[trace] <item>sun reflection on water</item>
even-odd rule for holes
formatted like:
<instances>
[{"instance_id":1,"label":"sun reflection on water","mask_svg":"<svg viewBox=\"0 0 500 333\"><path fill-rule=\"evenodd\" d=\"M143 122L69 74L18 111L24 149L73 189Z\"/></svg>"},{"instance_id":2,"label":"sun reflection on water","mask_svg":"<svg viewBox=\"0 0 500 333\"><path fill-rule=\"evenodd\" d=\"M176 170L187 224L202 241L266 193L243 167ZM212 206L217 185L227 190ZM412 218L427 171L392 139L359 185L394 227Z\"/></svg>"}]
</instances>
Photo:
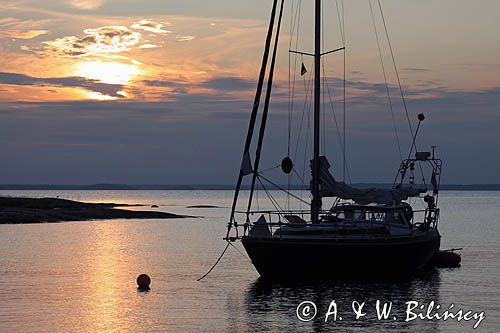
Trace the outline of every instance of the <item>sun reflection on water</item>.
<instances>
[{"instance_id":1,"label":"sun reflection on water","mask_svg":"<svg viewBox=\"0 0 500 333\"><path fill-rule=\"evenodd\" d=\"M122 319L130 317L131 307L131 297L136 297L134 282L134 274L137 270L138 262L138 257L128 253L133 241L129 234L127 224L115 223L104 224L94 223L93 230L87 239L90 255L85 256L82 263L87 281L87 285L92 286L87 295L83 295L83 306L87 311L86 316L81 319L86 321L86 327L97 331L108 330L112 331L118 329L123 332L128 330L130 323ZM131 286L125 289L124 286Z\"/></svg>"}]
</instances>

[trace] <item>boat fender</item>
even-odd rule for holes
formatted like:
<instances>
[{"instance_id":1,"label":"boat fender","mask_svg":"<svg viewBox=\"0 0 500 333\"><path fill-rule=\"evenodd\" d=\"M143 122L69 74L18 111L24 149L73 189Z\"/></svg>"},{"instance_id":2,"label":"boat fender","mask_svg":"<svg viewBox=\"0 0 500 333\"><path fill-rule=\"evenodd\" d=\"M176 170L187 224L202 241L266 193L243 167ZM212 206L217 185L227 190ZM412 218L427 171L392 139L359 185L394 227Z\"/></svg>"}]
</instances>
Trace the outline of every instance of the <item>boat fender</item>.
<instances>
[{"instance_id":1,"label":"boat fender","mask_svg":"<svg viewBox=\"0 0 500 333\"><path fill-rule=\"evenodd\" d=\"M432 267L441 268L453 268L460 267L461 259L461 255L452 251L438 251L430 260L428 265Z\"/></svg>"}]
</instances>

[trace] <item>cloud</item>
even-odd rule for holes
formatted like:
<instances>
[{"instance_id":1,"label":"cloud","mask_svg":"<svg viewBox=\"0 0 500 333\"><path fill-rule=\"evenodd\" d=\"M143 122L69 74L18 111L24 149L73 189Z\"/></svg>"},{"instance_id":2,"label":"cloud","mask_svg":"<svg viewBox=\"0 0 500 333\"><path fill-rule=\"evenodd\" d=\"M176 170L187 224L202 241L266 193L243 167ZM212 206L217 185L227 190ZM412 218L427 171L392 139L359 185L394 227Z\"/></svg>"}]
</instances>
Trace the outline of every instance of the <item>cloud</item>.
<instances>
[{"instance_id":1,"label":"cloud","mask_svg":"<svg viewBox=\"0 0 500 333\"><path fill-rule=\"evenodd\" d=\"M171 32L171 31L163 29L166 25L170 25L167 23L155 22L151 20L147 19L144 19L131 25L131 29L142 30L157 34L166 34Z\"/></svg>"},{"instance_id":2,"label":"cloud","mask_svg":"<svg viewBox=\"0 0 500 333\"><path fill-rule=\"evenodd\" d=\"M445 64L445 66L457 67L462 68L470 68L475 69L479 68L484 69L492 69L490 68L499 69L500 67L500 63L459 63L455 64Z\"/></svg>"},{"instance_id":3,"label":"cloud","mask_svg":"<svg viewBox=\"0 0 500 333\"><path fill-rule=\"evenodd\" d=\"M424 73L431 72L431 70L430 69L420 68L415 68L411 67L409 68L402 68L401 71L410 72L417 72Z\"/></svg>"},{"instance_id":4,"label":"cloud","mask_svg":"<svg viewBox=\"0 0 500 333\"><path fill-rule=\"evenodd\" d=\"M30 39L48 33L48 31L40 28L42 22L38 21L28 20L23 20L11 17L8 17L0 19L0 38L4 37L8 38L23 39Z\"/></svg>"},{"instance_id":5,"label":"cloud","mask_svg":"<svg viewBox=\"0 0 500 333\"><path fill-rule=\"evenodd\" d=\"M0 145L8 154L12 151L21 151L25 157L9 164L10 178L22 179L27 173L35 178L51 174L56 183L63 177L75 177L66 164L68 154L80 159L77 166L94 173L107 167L108 175L113 175L120 165L138 163L138 168L126 168L131 172L120 179L130 182L139 182L145 174L149 177L146 182L195 181L191 178L194 171L190 167L193 154L210 164L209 170L217 170L212 174L197 175L218 182L225 182L224 174L233 174L239 160L243 134L247 127L252 96L229 96L225 94L178 94L165 101L157 102L119 100L111 102L85 101L40 102L0 101ZM499 182L498 170L500 158L483 152L495 150L500 138L498 132L500 96L499 88L465 92L447 90L441 87L429 98L408 101L412 122L416 122L414 115L423 111L427 117L419 141L419 148L438 143L440 156L446 160L446 181L473 182ZM361 181L377 179L382 175L390 180L396 159L391 118L387 110L387 101L383 99L384 91L378 85L368 90L369 83L363 83L369 92L378 92L372 96L353 97L349 104L349 163L354 179ZM288 115L286 102L281 105L272 101L268 133L278 140L285 127ZM47 141L57 144L96 145L87 151L81 148L66 151L42 149L39 143ZM403 147L408 138L403 111L398 121ZM336 137L331 118L327 119L328 140L333 151ZM281 156L283 146L266 145L266 156ZM18 171L20 166L27 165L37 156L37 169ZM295 112L294 117L292 136L297 134L300 112ZM485 165L481 174L465 172L478 165ZM152 170L145 173L143 161L149 158L156 163L148 163ZM365 167L367 155L376 162L369 170ZM276 165L274 159L269 162L263 161L263 167ZM171 156L176 156L175 163L179 165L178 169L173 169ZM162 165L158 166L158 156L166 156ZM39 170L39 164L48 165L47 170ZM12 141L12 134L22 139ZM471 155L464 160L464 151ZM115 153L124 151L119 159ZM209 159L216 154L220 159ZM176 146L171 142L183 142ZM388 157L380 159L381 153ZM160 81L164 86L168 81Z\"/></svg>"},{"instance_id":6,"label":"cloud","mask_svg":"<svg viewBox=\"0 0 500 333\"><path fill-rule=\"evenodd\" d=\"M118 53L130 50L131 47L139 43L141 37L140 33L132 31L126 27L122 26L105 26L98 28L84 30L85 35L81 36L67 36L51 41L44 42L45 52L57 55L72 57L80 57L90 55L96 55L114 53Z\"/></svg>"},{"instance_id":7,"label":"cloud","mask_svg":"<svg viewBox=\"0 0 500 333\"><path fill-rule=\"evenodd\" d=\"M63 87L82 88L89 91L101 94L106 96L118 98L122 98L125 96L122 94L123 86L119 84L108 84L100 82L96 80L92 80L81 77L69 77L47 78L39 78L17 73L12 73L0 72L0 84L27 86L38 86Z\"/></svg>"},{"instance_id":8,"label":"cloud","mask_svg":"<svg viewBox=\"0 0 500 333\"><path fill-rule=\"evenodd\" d=\"M46 30L37 30L19 31L7 30L5 31L0 31L0 37L2 36L17 39L31 39L47 33L49 32Z\"/></svg>"},{"instance_id":9,"label":"cloud","mask_svg":"<svg viewBox=\"0 0 500 333\"><path fill-rule=\"evenodd\" d=\"M147 43L148 44L143 44L136 48L141 49L145 49L158 48L158 46L153 44Z\"/></svg>"},{"instance_id":10,"label":"cloud","mask_svg":"<svg viewBox=\"0 0 500 333\"><path fill-rule=\"evenodd\" d=\"M161 80L144 80L140 82L146 86L157 87L170 87L174 86L178 84L184 84L182 83L178 83L173 81Z\"/></svg>"},{"instance_id":11,"label":"cloud","mask_svg":"<svg viewBox=\"0 0 500 333\"><path fill-rule=\"evenodd\" d=\"M224 76L220 77L215 77L199 83L191 83L181 80L145 80L141 81L141 84L152 87L158 87L182 89L195 88L202 88L216 91L221 93L239 91L247 90L252 88L256 85L254 81L238 77L228 76Z\"/></svg>"},{"instance_id":12,"label":"cloud","mask_svg":"<svg viewBox=\"0 0 500 333\"><path fill-rule=\"evenodd\" d=\"M191 41L195 39L195 37L190 35L185 35L187 36L177 36L177 40L180 42Z\"/></svg>"},{"instance_id":13,"label":"cloud","mask_svg":"<svg viewBox=\"0 0 500 333\"><path fill-rule=\"evenodd\" d=\"M246 90L252 88L256 85L254 81L241 78L237 77L217 77L206 81L201 84L202 87L214 90L223 91L229 91Z\"/></svg>"},{"instance_id":14,"label":"cloud","mask_svg":"<svg viewBox=\"0 0 500 333\"><path fill-rule=\"evenodd\" d=\"M66 2L72 7L83 10L93 10L99 8L106 1L104 0L70 0Z\"/></svg>"}]
</instances>

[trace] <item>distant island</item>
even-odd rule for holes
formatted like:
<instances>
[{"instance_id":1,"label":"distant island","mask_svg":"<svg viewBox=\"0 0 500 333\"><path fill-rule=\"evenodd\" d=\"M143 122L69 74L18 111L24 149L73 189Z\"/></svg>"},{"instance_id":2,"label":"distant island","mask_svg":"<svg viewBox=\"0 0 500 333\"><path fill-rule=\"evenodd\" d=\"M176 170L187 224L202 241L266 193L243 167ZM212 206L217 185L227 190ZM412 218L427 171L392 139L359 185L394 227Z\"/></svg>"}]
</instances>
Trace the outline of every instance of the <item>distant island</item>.
<instances>
[{"instance_id":1,"label":"distant island","mask_svg":"<svg viewBox=\"0 0 500 333\"><path fill-rule=\"evenodd\" d=\"M55 198L35 198L0 197L0 224L17 224L58 222L69 221L80 221L110 219L164 219L183 218L187 216L173 214L169 213L152 211L135 211L115 208L117 207L124 207L141 206L139 205L133 205L109 203L86 203L63 199Z\"/></svg>"},{"instance_id":2,"label":"distant island","mask_svg":"<svg viewBox=\"0 0 500 333\"><path fill-rule=\"evenodd\" d=\"M234 185L229 184L103 184L81 185L62 185L40 184L0 184L0 190L234 190ZM500 184L441 184L441 190L464 191L500 191ZM356 183L351 186L362 188L368 188L372 187L383 188L390 188L393 184L381 183ZM293 185L289 188L295 190L305 189L303 185ZM242 186L242 189L248 189L248 186ZM287 188L289 186L282 186Z\"/></svg>"}]
</instances>

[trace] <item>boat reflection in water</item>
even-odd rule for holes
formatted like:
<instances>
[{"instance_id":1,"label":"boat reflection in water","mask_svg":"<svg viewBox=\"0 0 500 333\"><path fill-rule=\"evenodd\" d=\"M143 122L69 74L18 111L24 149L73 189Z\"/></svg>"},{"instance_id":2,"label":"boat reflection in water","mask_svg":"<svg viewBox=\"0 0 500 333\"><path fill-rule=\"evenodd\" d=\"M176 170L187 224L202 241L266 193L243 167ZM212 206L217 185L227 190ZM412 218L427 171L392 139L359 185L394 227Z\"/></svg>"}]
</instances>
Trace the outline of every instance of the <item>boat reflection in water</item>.
<instances>
[{"instance_id":1,"label":"boat reflection in water","mask_svg":"<svg viewBox=\"0 0 500 333\"><path fill-rule=\"evenodd\" d=\"M260 279L253 283L247 293L246 301L247 325L250 331L316 332L337 329L348 331L355 331L361 329L365 331L424 332L437 331L440 321L426 320L414 320L406 323L406 302L415 301L421 304L428 304L433 301L438 305L440 300L439 292L441 281L439 271L432 269L415 277L406 279L381 280L347 279L330 282L290 283L275 283ZM307 322L298 319L296 309L304 301L313 302L317 308L317 314L315 318ZM387 320L378 320L376 307L377 299L382 304L392 302L391 312ZM366 315L356 320L356 316L352 308L354 302L365 303L362 310ZM325 317L333 300L337 306L337 321L332 314L325 323Z\"/></svg>"}]
</instances>

